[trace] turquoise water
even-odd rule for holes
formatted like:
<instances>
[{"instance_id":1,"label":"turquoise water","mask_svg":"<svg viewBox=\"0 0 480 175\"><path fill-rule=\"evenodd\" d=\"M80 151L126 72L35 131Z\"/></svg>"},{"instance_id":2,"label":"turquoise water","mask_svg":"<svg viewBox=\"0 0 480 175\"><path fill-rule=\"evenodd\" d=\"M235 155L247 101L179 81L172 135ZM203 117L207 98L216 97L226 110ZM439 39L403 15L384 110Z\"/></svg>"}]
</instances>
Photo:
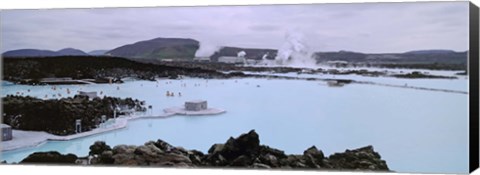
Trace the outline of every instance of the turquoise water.
<instances>
[{"instance_id":1,"label":"turquoise water","mask_svg":"<svg viewBox=\"0 0 480 175\"><path fill-rule=\"evenodd\" d=\"M110 96L133 97L142 100L153 106L153 113L158 114L162 113L163 108L182 105L185 100L206 99L210 107L222 108L228 112L220 115L199 117L189 117L177 116L166 119L145 119L130 121L127 128L110 132L69 141L55 142L48 142L37 147L3 152L1 159L10 162L19 161L31 153L38 151L56 150L62 153L74 153L81 156L88 154L89 146L98 140L106 141L108 145L126 144L139 145L151 140L162 139L174 145L206 152L213 143L223 143L231 136L235 137L252 129L256 130L260 136L261 144L284 150L289 154L301 154L306 148L315 145L327 155L372 144L393 171L400 172L409 172L466 173L468 169L468 95L366 85L351 84L340 88L332 88L319 81L248 79L233 80L206 80L202 79L162 80L158 82L138 81L130 81L120 85L80 85L60 86L54 91L48 86L2 85L2 95L20 93L43 98L47 93L49 98L54 94L61 93L63 97L67 96L66 87L73 93L80 89L86 91L94 90ZM453 83L444 79L444 86L467 90L466 83ZM175 92L175 97L165 97L166 90ZM430 80L424 80L426 87ZM179 92L183 93L181 97L177 97ZM438 86L437 79L434 86Z\"/></svg>"}]
</instances>

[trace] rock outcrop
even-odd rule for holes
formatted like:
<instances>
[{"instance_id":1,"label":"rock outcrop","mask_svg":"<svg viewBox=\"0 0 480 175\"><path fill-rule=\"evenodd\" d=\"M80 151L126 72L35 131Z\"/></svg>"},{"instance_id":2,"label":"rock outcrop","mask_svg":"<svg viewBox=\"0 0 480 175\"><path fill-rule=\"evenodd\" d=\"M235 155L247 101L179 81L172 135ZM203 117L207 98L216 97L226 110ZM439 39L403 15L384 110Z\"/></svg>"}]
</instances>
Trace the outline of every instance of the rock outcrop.
<instances>
[{"instance_id":1,"label":"rock outcrop","mask_svg":"<svg viewBox=\"0 0 480 175\"><path fill-rule=\"evenodd\" d=\"M52 152L37 152L30 155L26 158L21 161L20 163L29 164L34 164L32 163L39 164L45 163L60 164L75 164L78 158L76 155L72 154L68 154L64 155L59 153L55 151L50 151Z\"/></svg>"},{"instance_id":2,"label":"rock outcrop","mask_svg":"<svg viewBox=\"0 0 480 175\"><path fill-rule=\"evenodd\" d=\"M372 146L368 146L353 150L347 150L343 153L336 153L328 157L320 150L313 146L304 151L302 155L287 155L283 151L264 145L260 145L259 135L253 130L236 138L230 137L225 144L213 144L206 155L201 152L196 150L187 150L181 147L175 147L162 140L150 141L140 146L117 145L111 149L103 142L96 142L91 147L90 155L97 158L92 159L92 164L107 165L138 166L163 166L186 167L226 167L263 168L267 169L274 168L290 169L294 168L305 169L321 169L326 170L330 169L341 170L358 170L389 171L387 164L373 148ZM104 150L100 154L99 150Z\"/></svg>"},{"instance_id":3,"label":"rock outcrop","mask_svg":"<svg viewBox=\"0 0 480 175\"><path fill-rule=\"evenodd\" d=\"M88 162L93 165L136 166L182 167L219 167L269 169L307 169L330 170L351 170L374 171L390 171L386 163L377 152L375 152L372 146L368 146L335 154L326 157L323 152L314 146L307 149L301 155L287 155L283 151L264 145L260 145L259 135L252 129L250 132L243 134L236 138L230 137L225 144L213 144L206 154L196 150L188 150L181 147L176 147L171 145L163 140L151 141L139 146L129 145L117 145L112 148L103 141L98 141L91 145L89 155L83 158L78 158L73 154L62 155L57 152L38 152L32 154L19 163L52 163L61 164L65 163L70 164L76 163L81 164ZM87 157L92 158L89 162Z\"/></svg>"},{"instance_id":4,"label":"rock outcrop","mask_svg":"<svg viewBox=\"0 0 480 175\"><path fill-rule=\"evenodd\" d=\"M365 147L353 150L347 150L343 153L336 153L330 156L329 159L330 164L335 167L342 167L342 169L357 169L361 170L366 169L389 169L385 161L381 160L381 156L376 152L374 150L372 146L367 146Z\"/></svg>"},{"instance_id":5,"label":"rock outcrop","mask_svg":"<svg viewBox=\"0 0 480 175\"><path fill-rule=\"evenodd\" d=\"M138 111L142 111L146 110L141 101L130 98L123 99L114 97L108 97L89 99L89 97L77 95L72 98L50 99L44 100L28 96L18 96L8 95L2 98L3 110L3 122L11 126L15 129L25 130L42 131L57 135L67 135L76 133L74 124L76 119L81 119L82 125L81 131L88 131L97 128L102 115L105 115L107 119L114 117L114 107L121 107Z\"/></svg>"}]
</instances>

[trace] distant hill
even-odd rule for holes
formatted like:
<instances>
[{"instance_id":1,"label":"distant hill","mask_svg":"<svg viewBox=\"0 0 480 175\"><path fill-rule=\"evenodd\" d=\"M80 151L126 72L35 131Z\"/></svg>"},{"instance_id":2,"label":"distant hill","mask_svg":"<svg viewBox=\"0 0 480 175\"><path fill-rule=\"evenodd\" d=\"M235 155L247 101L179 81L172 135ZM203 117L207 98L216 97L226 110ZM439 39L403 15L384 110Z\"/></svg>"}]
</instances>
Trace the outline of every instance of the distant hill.
<instances>
[{"instance_id":1,"label":"distant hill","mask_svg":"<svg viewBox=\"0 0 480 175\"><path fill-rule=\"evenodd\" d=\"M191 39L177 38L155 38L155 39L137 42L132 44L125 45L114 49L105 53L108 55L128 58L135 59L152 59L156 60L167 59L192 59L195 57L195 53L199 48L199 42L195 40Z\"/></svg>"},{"instance_id":2,"label":"distant hill","mask_svg":"<svg viewBox=\"0 0 480 175\"><path fill-rule=\"evenodd\" d=\"M418 51L413 51L405 52L405 54L448 54L455 53L455 51L449 50L416 50Z\"/></svg>"},{"instance_id":3,"label":"distant hill","mask_svg":"<svg viewBox=\"0 0 480 175\"><path fill-rule=\"evenodd\" d=\"M45 50L33 49L21 49L4 52L2 55L4 57L43 57L62 56L87 56L88 54L80 50L72 48L66 48L58 51Z\"/></svg>"},{"instance_id":4,"label":"distant hill","mask_svg":"<svg viewBox=\"0 0 480 175\"><path fill-rule=\"evenodd\" d=\"M97 56L104 55L110 50L94 50L87 53L90 55Z\"/></svg>"},{"instance_id":5,"label":"distant hill","mask_svg":"<svg viewBox=\"0 0 480 175\"><path fill-rule=\"evenodd\" d=\"M62 49L56 52L60 55L65 56L84 56L88 55L88 54L80 50L72 48L65 48L63 49Z\"/></svg>"},{"instance_id":6,"label":"distant hill","mask_svg":"<svg viewBox=\"0 0 480 175\"><path fill-rule=\"evenodd\" d=\"M248 59L254 59L258 60L262 59L265 54L268 54L266 58L269 59L275 59L275 58L277 54L277 50L273 49L267 49L249 48L229 47L222 47L221 49L216 52L211 56L210 57L213 61L217 61L220 56L237 56L237 54L241 51L245 51L246 53L245 57Z\"/></svg>"},{"instance_id":7,"label":"distant hill","mask_svg":"<svg viewBox=\"0 0 480 175\"><path fill-rule=\"evenodd\" d=\"M4 57L45 57L54 56L58 56L58 53L54 51L47 50L29 49L21 49L17 50L14 50L5 52L1 55Z\"/></svg>"}]
</instances>

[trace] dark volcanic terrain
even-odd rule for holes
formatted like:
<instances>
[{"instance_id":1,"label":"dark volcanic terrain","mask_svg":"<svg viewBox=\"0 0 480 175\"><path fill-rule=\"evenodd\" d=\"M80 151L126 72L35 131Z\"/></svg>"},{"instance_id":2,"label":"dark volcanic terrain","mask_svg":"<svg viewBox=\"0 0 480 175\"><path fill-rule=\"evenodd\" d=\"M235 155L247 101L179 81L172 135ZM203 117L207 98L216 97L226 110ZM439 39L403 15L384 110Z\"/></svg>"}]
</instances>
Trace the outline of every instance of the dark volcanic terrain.
<instances>
[{"instance_id":1,"label":"dark volcanic terrain","mask_svg":"<svg viewBox=\"0 0 480 175\"><path fill-rule=\"evenodd\" d=\"M155 81L156 78L168 78L175 79L183 76L205 78L257 77L260 78L265 78L266 76L246 74L242 71L281 73L287 73L292 72L300 74L315 74L313 73L340 75L354 74L368 76L391 76L399 78L457 78L455 77L429 75L419 72L390 75L385 72L379 71L370 71L365 69L357 70L346 70L340 71L336 69L307 69L288 67L257 67L237 66L233 64L219 63L205 63L186 61L182 62L178 61L172 62L142 60L143 62L134 61L129 59L116 57L100 56L61 56L57 57L50 57L40 58L36 57L22 58L4 58L3 67L4 73L2 79L16 83L33 85L50 84L79 84L75 80L87 80L94 83L122 83L121 79L129 77L138 79ZM72 81L48 83L44 78L68 78L74 81Z\"/></svg>"},{"instance_id":2,"label":"dark volcanic terrain","mask_svg":"<svg viewBox=\"0 0 480 175\"><path fill-rule=\"evenodd\" d=\"M106 119L113 118L114 112L113 112L116 107L123 107L127 109L131 109L137 111L144 111L145 107L142 106L140 101L135 99L129 98L123 99L115 97L107 97L90 99L86 96L81 96L77 95L74 97L44 100L27 96L26 97L9 95L2 98L3 122L9 125L14 129L36 131L43 131L57 135L66 135L75 134L75 120L80 119L82 120L82 131L89 131L96 128L101 116L105 115Z\"/></svg>"},{"instance_id":3,"label":"dark volcanic terrain","mask_svg":"<svg viewBox=\"0 0 480 175\"><path fill-rule=\"evenodd\" d=\"M100 81L106 78L110 77L116 80L127 77L131 77L146 80L153 80L157 77L176 78L180 75L195 77L210 78L225 78L229 75L212 70L206 70L198 68L186 68L164 65L159 65L137 62L123 58L113 57L87 56L62 56L58 57L53 57L39 58L35 57L23 58L3 58L3 80L11 81L16 83L29 84L42 84L41 81L44 78L55 78L68 77L74 79L94 79ZM108 81L103 81L107 83Z\"/></svg>"},{"instance_id":4,"label":"dark volcanic terrain","mask_svg":"<svg viewBox=\"0 0 480 175\"><path fill-rule=\"evenodd\" d=\"M334 154L327 156L320 150L313 146L307 149L301 155L289 155L284 153L284 151L260 144L260 139L258 134L253 130L236 138L230 137L224 144L213 144L206 154L196 150L188 150L181 147L175 147L162 140L152 141L147 142L143 145L138 146L128 145L119 145L112 147L99 140L91 145L89 155L94 158L89 162L87 157L82 158L72 154L62 155L57 152L41 152L33 153L19 163L37 163L74 164L110 165L117 166L141 166L164 167L211 167L250 168L269 169L273 168L284 169L306 169L329 170L358 170L381 171L385 172L389 171L386 161L381 159L380 154L374 151L373 147L369 146Z\"/></svg>"}]
</instances>

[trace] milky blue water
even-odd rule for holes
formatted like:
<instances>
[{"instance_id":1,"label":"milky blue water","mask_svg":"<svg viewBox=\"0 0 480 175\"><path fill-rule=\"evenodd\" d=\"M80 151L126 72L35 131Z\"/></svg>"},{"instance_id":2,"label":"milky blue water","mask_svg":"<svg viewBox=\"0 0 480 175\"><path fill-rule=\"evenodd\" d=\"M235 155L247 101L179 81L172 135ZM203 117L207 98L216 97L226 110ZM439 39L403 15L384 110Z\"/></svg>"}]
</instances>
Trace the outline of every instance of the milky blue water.
<instances>
[{"instance_id":1,"label":"milky blue water","mask_svg":"<svg viewBox=\"0 0 480 175\"><path fill-rule=\"evenodd\" d=\"M293 77L306 78L343 79L372 82L376 83L403 86L405 85L418 87L450 90L461 91L467 92L468 84L468 77L463 75L455 75L456 71L428 71L429 74L436 75L448 76L457 77L454 79L419 79L399 78L383 76L376 77L357 75L352 74L348 75L319 74L308 74L286 73L277 73L273 74L274 75ZM249 74L272 75L272 74L268 72L245 72ZM416 70L406 69L401 71L404 73L412 72ZM374 69L369 71L383 71ZM395 73L399 73L398 69Z\"/></svg>"},{"instance_id":2,"label":"milky blue water","mask_svg":"<svg viewBox=\"0 0 480 175\"><path fill-rule=\"evenodd\" d=\"M260 136L261 143L283 150L288 154L301 154L307 148L314 145L328 155L334 153L369 145L373 145L387 163L390 169L399 172L409 172L466 173L468 169L468 95L357 84L350 84L340 88L327 87L324 82L295 80L272 80L247 78L234 80L206 80L202 79L162 80L158 82L138 81L131 81L118 85L70 85L60 86L54 91L48 86L31 86L2 84L2 95L21 93L42 98L47 94L49 99L54 94L61 93L64 98L68 87L73 93L79 90L104 92L107 96L132 97L145 101L154 107L153 113L160 114L163 108L182 105L185 100L206 99L210 107L226 109L226 113L214 116L192 117L177 116L166 119L145 119L130 121L127 128L110 132L69 141L51 141L36 147L4 152L1 159L10 162L19 161L32 152L54 150L64 153L74 153L81 156L88 154L89 147L94 141L101 140L105 141L110 145L126 144L139 145L151 140L162 139L174 145L206 152L213 143L223 143L231 136L235 137L252 129L256 130ZM430 81L433 86L438 87L467 90L467 79L460 83L448 80L434 80L422 79L427 87ZM165 97L166 90L176 92L175 97ZM179 92L183 93L181 97L177 97ZM181 86L186 82L186 87Z\"/></svg>"}]
</instances>

